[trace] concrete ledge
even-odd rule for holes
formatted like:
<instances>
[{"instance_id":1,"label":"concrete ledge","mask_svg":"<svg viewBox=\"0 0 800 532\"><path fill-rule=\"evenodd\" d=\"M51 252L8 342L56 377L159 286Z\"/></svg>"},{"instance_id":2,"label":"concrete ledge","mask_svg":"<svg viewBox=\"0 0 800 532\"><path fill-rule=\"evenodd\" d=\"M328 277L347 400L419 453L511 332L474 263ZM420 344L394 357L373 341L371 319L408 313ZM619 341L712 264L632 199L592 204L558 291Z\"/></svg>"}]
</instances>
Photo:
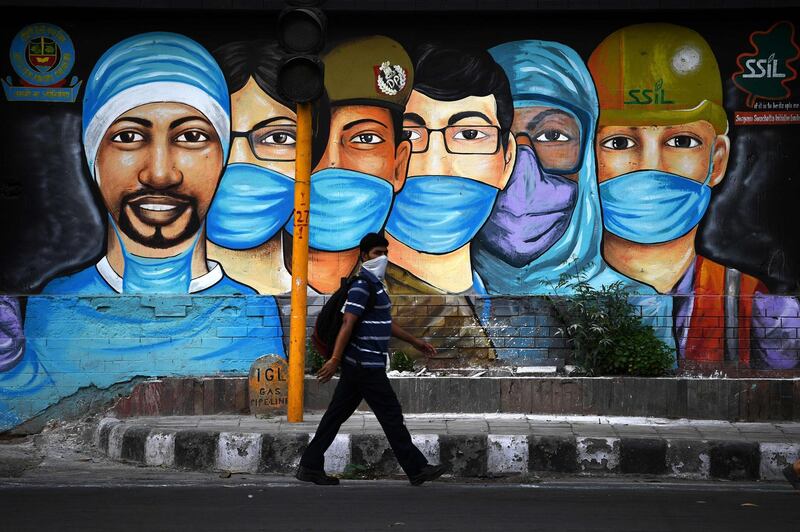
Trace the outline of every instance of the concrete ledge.
<instances>
[{"instance_id":1,"label":"concrete ledge","mask_svg":"<svg viewBox=\"0 0 800 532\"><path fill-rule=\"evenodd\" d=\"M411 425L427 432L413 432L412 437L431 463L449 464L453 478L485 478L534 475L544 473L595 475L651 475L668 478L747 480L780 480L780 469L800 457L800 442L743 441L739 432L730 439L698 440L680 437L650 436L599 437L597 429L586 428L559 435L542 435L546 430L518 421L516 428L508 421L504 433L489 431L470 432L465 419L449 433L446 423L426 423L412 418ZM166 430L155 420L152 428L140 420L127 422L107 417L97 425L95 441L99 449L112 459L144 465L203 471L227 471L235 473L293 474L312 435L302 427L276 432L277 423L261 429L249 418L240 418L237 431L219 430L232 424L230 419L208 421L209 428L181 428L177 422L173 430ZM354 468L368 477L381 478L396 477L402 473L388 443L377 427L368 427L348 432L345 427L326 454L326 470L339 476Z\"/></svg>"},{"instance_id":2,"label":"concrete ledge","mask_svg":"<svg viewBox=\"0 0 800 532\"><path fill-rule=\"evenodd\" d=\"M552 377L398 377L390 380L406 413L445 413L449 412L482 413L558 414L655 417L741 421L800 421L800 379L708 379L609 377L592 378ZM136 386L130 395L119 400L111 410L111 415L119 418L143 416L249 414L246 377L220 377L199 379L166 379L145 382ZM305 410L320 411L328 407L336 382L321 385L313 378L307 377L305 383Z\"/></svg>"}]
</instances>

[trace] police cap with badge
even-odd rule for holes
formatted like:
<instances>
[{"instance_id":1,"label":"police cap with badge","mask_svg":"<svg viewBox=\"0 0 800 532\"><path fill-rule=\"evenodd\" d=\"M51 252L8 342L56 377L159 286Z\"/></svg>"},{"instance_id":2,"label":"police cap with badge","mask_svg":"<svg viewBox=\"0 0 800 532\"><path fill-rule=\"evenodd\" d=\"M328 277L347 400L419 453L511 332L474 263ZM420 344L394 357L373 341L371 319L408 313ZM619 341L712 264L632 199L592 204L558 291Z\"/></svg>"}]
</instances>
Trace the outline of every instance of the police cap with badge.
<instances>
[{"instance_id":1,"label":"police cap with badge","mask_svg":"<svg viewBox=\"0 0 800 532\"><path fill-rule=\"evenodd\" d=\"M382 36L370 36L346 41L336 46L323 57L325 68L325 87L332 105L373 105L403 111L413 86L413 69L410 57L400 44L390 38Z\"/></svg>"}]
</instances>

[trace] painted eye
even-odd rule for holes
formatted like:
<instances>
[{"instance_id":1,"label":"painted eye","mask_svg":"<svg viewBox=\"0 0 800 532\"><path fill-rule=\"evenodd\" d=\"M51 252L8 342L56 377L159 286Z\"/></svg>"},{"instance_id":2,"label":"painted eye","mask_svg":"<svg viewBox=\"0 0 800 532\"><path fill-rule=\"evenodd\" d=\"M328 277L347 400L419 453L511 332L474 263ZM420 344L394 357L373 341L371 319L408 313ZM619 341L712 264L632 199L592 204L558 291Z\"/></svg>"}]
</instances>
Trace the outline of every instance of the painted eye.
<instances>
[{"instance_id":1,"label":"painted eye","mask_svg":"<svg viewBox=\"0 0 800 532\"><path fill-rule=\"evenodd\" d=\"M566 135L558 130L548 130L541 133L534 139L538 142L567 142L572 139Z\"/></svg>"},{"instance_id":2,"label":"painted eye","mask_svg":"<svg viewBox=\"0 0 800 532\"><path fill-rule=\"evenodd\" d=\"M678 135L667 140L666 144L671 147L680 148L693 148L701 145L702 143L697 139L688 135Z\"/></svg>"},{"instance_id":3,"label":"painted eye","mask_svg":"<svg viewBox=\"0 0 800 532\"><path fill-rule=\"evenodd\" d=\"M627 137L621 136L616 136L605 140L602 144L603 147L614 150L624 150L629 149L635 146L635 142L631 139Z\"/></svg>"},{"instance_id":4,"label":"painted eye","mask_svg":"<svg viewBox=\"0 0 800 532\"><path fill-rule=\"evenodd\" d=\"M203 142L209 140L208 135L200 131L194 130L190 130L179 135L175 138L175 142L195 143Z\"/></svg>"},{"instance_id":5,"label":"painted eye","mask_svg":"<svg viewBox=\"0 0 800 532\"><path fill-rule=\"evenodd\" d=\"M487 137L486 133L479 131L475 129L464 129L455 134L453 138L459 140L478 140Z\"/></svg>"},{"instance_id":6,"label":"painted eye","mask_svg":"<svg viewBox=\"0 0 800 532\"><path fill-rule=\"evenodd\" d=\"M418 131L412 130L404 130L403 135L403 139L406 140L413 142L420 139L421 137L420 133Z\"/></svg>"},{"instance_id":7,"label":"painted eye","mask_svg":"<svg viewBox=\"0 0 800 532\"><path fill-rule=\"evenodd\" d=\"M351 140L351 142L363 144L379 144L385 141L379 136L375 134L369 133L365 133L354 136Z\"/></svg>"},{"instance_id":8,"label":"painted eye","mask_svg":"<svg viewBox=\"0 0 800 532\"><path fill-rule=\"evenodd\" d=\"M140 133L133 131L123 131L118 133L112 137L111 141L117 143L129 144L144 141L144 136Z\"/></svg>"},{"instance_id":9,"label":"painted eye","mask_svg":"<svg viewBox=\"0 0 800 532\"><path fill-rule=\"evenodd\" d=\"M285 132L277 131L264 136L259 139L257 143L261 144L288 145L292 145L296 144L296 140L293 134Z\"/></svg>"}]
</instances>

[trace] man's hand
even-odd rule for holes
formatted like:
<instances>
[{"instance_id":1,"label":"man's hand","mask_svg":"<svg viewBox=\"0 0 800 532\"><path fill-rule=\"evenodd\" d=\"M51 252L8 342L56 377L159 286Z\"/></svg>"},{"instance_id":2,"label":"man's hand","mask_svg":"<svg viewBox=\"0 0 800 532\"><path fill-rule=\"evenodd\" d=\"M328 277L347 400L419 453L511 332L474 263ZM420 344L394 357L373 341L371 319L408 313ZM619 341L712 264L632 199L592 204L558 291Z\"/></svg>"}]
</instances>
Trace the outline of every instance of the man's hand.
<instances>
[{"instance_id":1,"label":"man's hand","mask_svg":"<svg viewBox=\"0 0 800 532\"><path fill-rule=\"evenodd\" d=\"M427 357L435 356L437 352L434 346L427 342L423 340L417 339L416 343L414 344L415 348Z\"/></svg>"},{"instance_id":2,"label":"man's hand","mask_svg":"<svg viewBox=\"0 0 800 532\"><path fill-rule=\"evenodd\" d=\"M330 358L322 367L317 374L318 381L323 384L329 381L335 374L340 364L339 360L335 358Z\"/></svg>"}]
</instances>

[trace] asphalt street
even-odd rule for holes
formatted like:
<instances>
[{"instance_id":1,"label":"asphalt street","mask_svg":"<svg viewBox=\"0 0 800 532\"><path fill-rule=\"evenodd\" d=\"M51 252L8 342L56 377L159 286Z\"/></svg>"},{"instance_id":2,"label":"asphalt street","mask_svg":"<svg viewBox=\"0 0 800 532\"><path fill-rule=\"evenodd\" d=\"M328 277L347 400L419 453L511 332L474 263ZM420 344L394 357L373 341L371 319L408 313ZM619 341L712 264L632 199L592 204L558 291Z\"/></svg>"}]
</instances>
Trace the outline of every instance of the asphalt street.
<instances>
[{"instance_id":1,"label":"asphalt street","mask_svg":"<svg viewBox=\"0 0 800 532\"><path fill-rule=\"evenodd\" d=\"M676 483L620 482L595 479L525 484L466 484L439 482L415 488L401 481L344 481L339 487L318 487L284 479L271 481L251 479L199 479L186 483L161 482L157 480L89 483L82 485L19 481L14 483L0 481L0 531L18 532L30 530L69 531L285 531L338 531L371 530L424 531L536 531L740 531L748 532L798 530L800 519L800 493L780 483Z\"/></svg>"}]
</instances>

